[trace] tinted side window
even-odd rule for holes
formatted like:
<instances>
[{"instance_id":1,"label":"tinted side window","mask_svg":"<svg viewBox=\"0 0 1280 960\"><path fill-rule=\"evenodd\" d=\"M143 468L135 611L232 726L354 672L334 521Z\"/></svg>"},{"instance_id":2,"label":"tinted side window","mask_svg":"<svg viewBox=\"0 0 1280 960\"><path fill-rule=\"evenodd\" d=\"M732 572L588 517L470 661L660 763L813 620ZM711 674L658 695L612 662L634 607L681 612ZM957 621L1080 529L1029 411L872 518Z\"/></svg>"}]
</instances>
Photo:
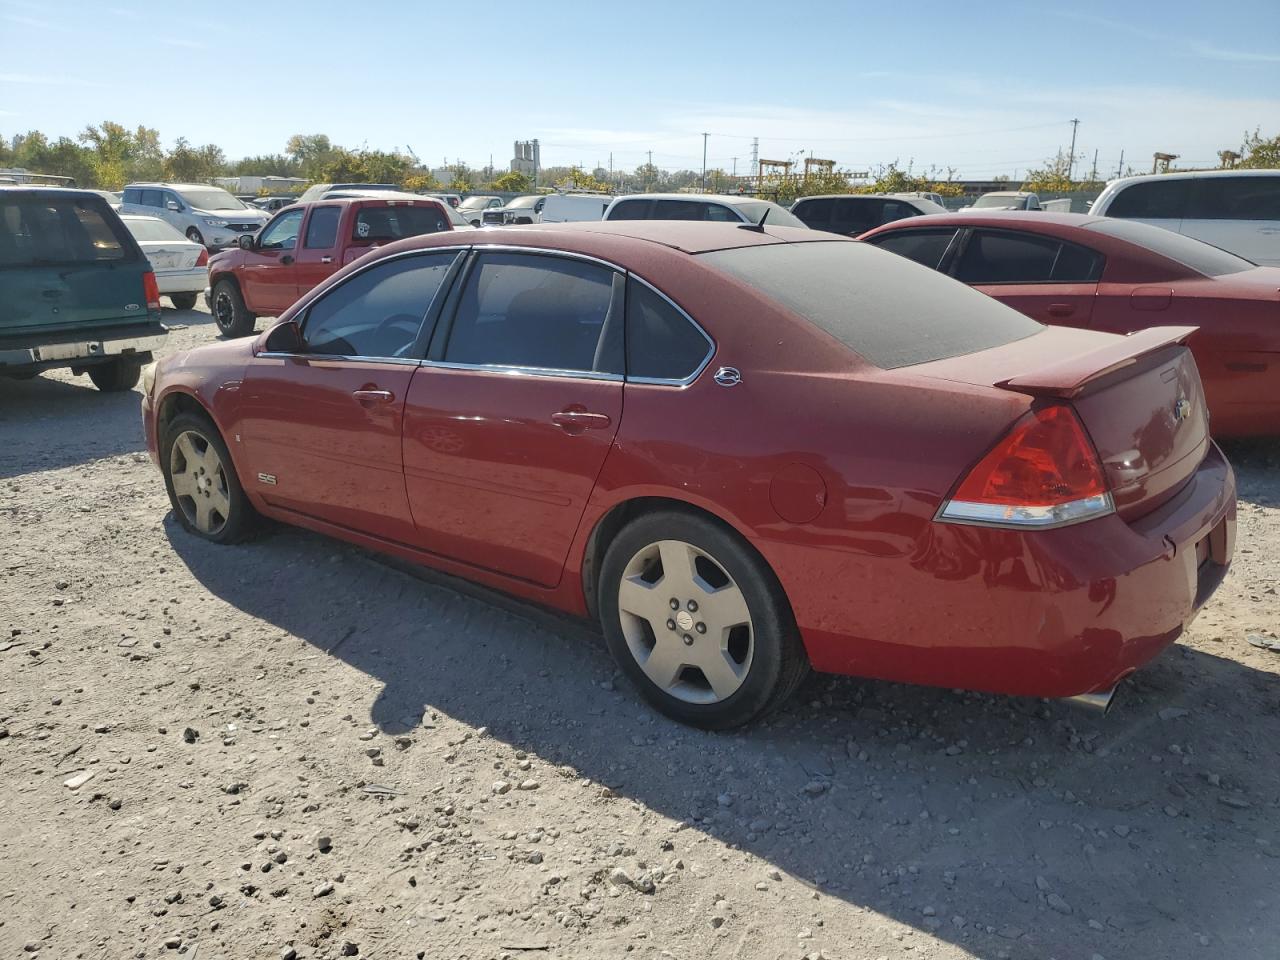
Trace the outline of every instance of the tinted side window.
<instances>
[{"instance_id":1,"label":"tinted side window","mask_svg":"<svg viewBox=\"0 0 1280 960\"><path fill-rule=\"evenodd\" d=\"M707 204L702 202L681 200L662 199L654 202L654 210L651 215L652 219L669 220L686 220L701 221L707 219Z\"/></svg>"},{"instance_id":2,"label":"tinted side window","mask_svg":"<svg viewBox=\"0 0 1280 960\"><path fill-rule=\"evenodd\" d=\"M970 284L1013 282L1048 282L1052 277L1052 270L1060 245L1058 241L1021 234L995 233L977 230L970 237L958 264L956 278Z\"/></svg>"},{"instance_id":3,"label":"tinted side window","mask_svg":"<svg viewBox=\"0 0 1280 960\"><path fill-rule=\"evenodd\" d=\"M510 254L483 254L472 269L458 306L443 358L447 362L621 374L621 277L611 270L595 264L549 256Z\"/></svg>"},{"instance_id":4,"label":"tinted side window","mask_svg":"<svg viewBox=\"0 0 1280 960\"><path fill-rule=\"evenodd\" d=\"M931 269L937 269L945 252L956 234L955 229L939 229L937 230L904 230L891 232L874 237L867 241L886 250L903 256Z\"/></svg>"},{"instance_id":5,"label":"tinted side window","mask_svg":"<svg viewBox=\"0 0 1280 960\"><path fill-rule=\"evenodd\" d=\"M712 348L700 331L668 301L644 284L633 279L629 282L627 304L627 377L680 381L687 379L699 370Z\"/></svg>"},{"instance_id":6,"label":"tinted side window","mask_svg":"<svg viewBox=\"0 0 1280 960\"><path fill-rule=\"evenodd\" d=\"M634 220L647 219L651 201L645 200L629 200L620 202L610 211L608 219L613 220Z\"/></svg>"},{"instance_id":7,"label":"tinted side window","mask_svg":"<svg viewBox=\"0 0 1280 960\"><path fill-rule=\"evenodd\" d=\"M885 201L882 208L880 218L880 225L917 215L918 211L909 204L897 201Z\"/></svg>"},{"instance_id":8,"label":"tinted side window","mask_svg":"<svg viewBox=\"0 0 1280 960\"><path fill-rule=\"evenodd\" d=\"M825 229L829 227L835 203L832 198L819 198L821 199L802 200L791 211L807 225L814 229Z\"/></svg>"},{"instance_id":9,"label":"tinted side window","mask_svg":"<svg viewBox=\"0 0 1280 960\"><path fill-rule=\"evenodd\" d=\"M883 200L870 198L846 198L837 201L830 229L833 232L851 236L856 236L880 224Z\"/></svg>"},{"instance_id":10,"label":"tinted side window","mask_svg":"<svg viewBox=\"0 0 1280 960\"><path fill-rule=\"evenodd\" d=\"M997 283L1075 282L1094 282L1101 273L1102 258L1091 250L1045 237L1021 234L975 230L969 239L956 270L957 279L970 284Z\"/></svg>"},{"instance_id":11,"label":"tinted side window","mask_svg":"<svg viewBox=\"0 0 1280 960\"><path fill-rule=\"evenodd\" d=\"M336 243L338 224L341 214L341 208L332 206L313 208L307 225L304 243L304 247L308 248L327 249L332 248Z\"/></svg>"},{"instance_id":12,"label":"tinted side window","mask_svg":"<svg viewBox=\"0 0 1280 960\"><path fill-rule=\"evenodd\" d=\"M448 253L396 258L363 271L327 293L310 307L302 329L309 353L355 357L405 357L413 345L430 306L457 254Z\"/></svg>"},{"instance_id":13,"label":"tinted side window","mask_svg":"<svg viewBox=\"0 0 1280 960\"><path fill-rule=\"evenodd\" d=\"M1195 181L1195 187L1186 217L1192 219L1280 220L1280 177L1251 176L1247 177L1208 177Z\"/></svg>"},{"instance_id":14,"label":"tinted side window","mask_svg":"<svg viewBox=\"0 0 1280 960\"><path fill-rule=\"evenodd\" d=\"M741 223L741 219L733 210L728 207L718 204L706 204L704 208L706 221Z\"/></svg>"},{"instance_id":15,"label":"tinted side window","mask_svg":"<svg viewBox=\"0 0 1280 960\"><path fill-rule=\"evenodd\" d=\"M122 203L128 203L132 204L141 203L141 197L142 191L136 187L123 190Z\"/></svg>"},{"instance_id":16,"label":"tinted side window","mask_svg":"<svg viewBox=\"0 0 1280 960\"><path fill-rule=\"evenodd\" d=\"M1158 219L1178 219L1184 216L1193 181L1188 179L1170 179L1135 183L1119 192L1105 212L1107 216L1125 218Z\"/></svg>"},{"instance_id":17,"label":"tinted side window","mask_svg":"<svg viewBox=\"0 0 1280 960\"><path fill-rule=\"evenodd\" d=\"M164 207L163 192L155 189L144 189L140 191L140 203L147 206L158 207Z\"/></svg>"}]
</instances>

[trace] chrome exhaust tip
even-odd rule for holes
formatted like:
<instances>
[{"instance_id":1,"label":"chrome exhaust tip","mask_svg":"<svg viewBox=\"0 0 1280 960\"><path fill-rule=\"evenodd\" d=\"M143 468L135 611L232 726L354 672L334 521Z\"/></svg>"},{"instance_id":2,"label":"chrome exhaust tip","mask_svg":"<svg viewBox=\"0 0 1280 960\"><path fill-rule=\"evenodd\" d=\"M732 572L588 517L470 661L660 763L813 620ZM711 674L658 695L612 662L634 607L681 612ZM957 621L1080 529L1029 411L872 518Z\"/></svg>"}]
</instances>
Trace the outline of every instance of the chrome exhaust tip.
<instances>
[{"instance_id":1,"label":"chrome exhaust tip","mask_svg":"<svg viewBox=\"0 0 1280 960\"><path fill-rule=\"evenodd\" d=\"M1113 687L1105 691L1086 693L1074 696L1063 698L1064 702L1100 715L1105 716L1113 704L1118 687Z\"/></svg>"}]
</instances>

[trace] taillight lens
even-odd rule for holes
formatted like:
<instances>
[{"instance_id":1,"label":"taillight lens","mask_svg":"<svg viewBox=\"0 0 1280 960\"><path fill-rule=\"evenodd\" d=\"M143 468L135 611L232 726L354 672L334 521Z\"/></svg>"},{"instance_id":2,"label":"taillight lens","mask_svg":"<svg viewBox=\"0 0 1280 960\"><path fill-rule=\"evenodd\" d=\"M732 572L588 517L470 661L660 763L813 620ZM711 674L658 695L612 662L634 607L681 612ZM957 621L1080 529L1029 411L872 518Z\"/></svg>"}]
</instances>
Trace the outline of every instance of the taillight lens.
<instances>
[{"instance_id":1,"label":"taillight lens","mask_svg":"<svg viewBox=\"0 0 1280 960\"><path fill-rule=\"evenodd\" d=\"M144 291L148 311L153 311L157 313L161 312L160 297L157 280L154 272L149 271L144 274Z\"/></svg>"},{"instance_id":2,"label":"taillight lens","mask_svg":"<svg viewBox=\"0 0 1280 960\"><path fill-rule=\"evenodd\" d=\"M200 250L195 266L207 266L209 261L209 254L207 248L203 248Z\"/></svg>"},{"instance_id":3,"label":"taillight lens","mask_svg":"<svg viewBox=\"0 0 1280 960\"><path fill-rule=\"evenodd\" d=\"M999 526L1041 528L1068 525L1114 512L1114 506L1098 456L1074 411L1067 405L1049 405L1026 414L964 478L936 515L941 520Z\"/></svg>"}]
</instances>

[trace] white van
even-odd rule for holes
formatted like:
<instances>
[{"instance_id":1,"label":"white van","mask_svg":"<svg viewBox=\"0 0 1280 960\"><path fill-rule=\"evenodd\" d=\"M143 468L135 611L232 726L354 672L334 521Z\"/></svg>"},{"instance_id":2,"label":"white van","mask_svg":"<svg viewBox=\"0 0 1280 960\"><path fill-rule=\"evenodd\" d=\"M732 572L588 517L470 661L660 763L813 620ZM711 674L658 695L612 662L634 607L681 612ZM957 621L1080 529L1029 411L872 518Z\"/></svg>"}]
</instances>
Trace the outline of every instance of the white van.
<instances>
[{"instance_id":1,"label":"white van","mask_svg":"<svg viewBox=\"0 0 1280 960\"><path fill-rule=\"evenodd\" d=\"M552 194L547 196L540 217L541 223L601 220L613 197L607 194Z\"/></svg>"},{"instance_id":2,"label":"white van","mask_svg":"<svg viewBox=\"0 0 1280 960\"><path fill-rule=\"evenodd\" d=\"M1280 266L1280 170L1222 170L1148 175L1111 181L1090 208L1091 215L1133 219L1187 235L1263 265Z\"/></svg>"}]
</instances>

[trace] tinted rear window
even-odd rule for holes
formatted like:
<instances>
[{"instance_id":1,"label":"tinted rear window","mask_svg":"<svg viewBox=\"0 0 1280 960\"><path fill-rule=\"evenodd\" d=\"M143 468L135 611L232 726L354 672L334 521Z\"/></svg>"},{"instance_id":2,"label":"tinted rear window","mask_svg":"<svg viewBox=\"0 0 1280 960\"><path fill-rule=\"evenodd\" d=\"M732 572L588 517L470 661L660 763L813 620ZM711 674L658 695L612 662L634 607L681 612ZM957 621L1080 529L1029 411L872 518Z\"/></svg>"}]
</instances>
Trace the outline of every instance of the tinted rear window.
<instances>
[{"instance_id":1,"label":"tinted rear window","mask_svg":"<svg viewBox=\"0 0 1280 960\"><path fill-rule=\"evenodd\" d=\"M359 211L353 229L353 243L386 243L402 238L450 230L450 220L444 212L433 203L420 206L392 206L364 207Z\"/></svg>"},{"instance_id":2,"label":"tinted rear window","mask_svg":"<svg viewBox=\"0 0 1280 960\"><path fill-rule=\"evenodd\" d=\"M1186 215L1186 219L1273 220L1280 220L1280 176L1239 176L1235 177L1206 177L1195 181L1196 185Z\"/></svg>"},{"instance_id":3,"label":"tinted rear window","mask_svg":"<svg viewBox=\"0 0 1280 960\"><path fill-rule=\"evenodd\" d=\"M1179 219L1184 217L1194 180L1172 178L1165 180L1142 181L1121 189L1106 209L1105 215L1118 218L1158 219Z\"/></svg>"},{"instance_id":4,"label":"tinted rear window","mask_svg":"<svg viewBox=\"0 0 1280 960\"><path fill-rule=\"evenodd\" d=\"M1253 269L1257 264L1214 246L1173 231L1134 221L1104 219L1086 224L1085 228L1135 244L1183 265L1205 276L1219 276Z\"/></svg>"},{"instance_id":5,"label":"tinted rear window","mask_svg":"<svg viewBox=\"0 0 1280 960\"><path fill-rule=\"evenodd\" d=\"M898 256L858 242L817 242L746 247L701 254L706 262L742 280L777 303L806 318L875 365L889 369L980 351L1031 336L1044 328L1039 323L951 279Z\"/></svg>"},{"instance_id":6,"label":"tinted rear window","mask_svg":"<svg viewBox=\"0 0 1280 960\"><path fill-rule=\"evenodd\" d=\"M185 236L167 223L157 219L143 218L125 220L126 226L135 238L140 241L151 241L188 242Z\"/></svg>"},{"instance_id":7,"label":"tinted rear window","mask_svg":"<svg viewBox=\"0 0 1280 960\"><path fill-rule=\"evenodd\" d=\"M101 198L39 197L0 194L0 267L22 267L120 261L134 258L134 250L122 223Z\"/></svg>"}]
</instances>

